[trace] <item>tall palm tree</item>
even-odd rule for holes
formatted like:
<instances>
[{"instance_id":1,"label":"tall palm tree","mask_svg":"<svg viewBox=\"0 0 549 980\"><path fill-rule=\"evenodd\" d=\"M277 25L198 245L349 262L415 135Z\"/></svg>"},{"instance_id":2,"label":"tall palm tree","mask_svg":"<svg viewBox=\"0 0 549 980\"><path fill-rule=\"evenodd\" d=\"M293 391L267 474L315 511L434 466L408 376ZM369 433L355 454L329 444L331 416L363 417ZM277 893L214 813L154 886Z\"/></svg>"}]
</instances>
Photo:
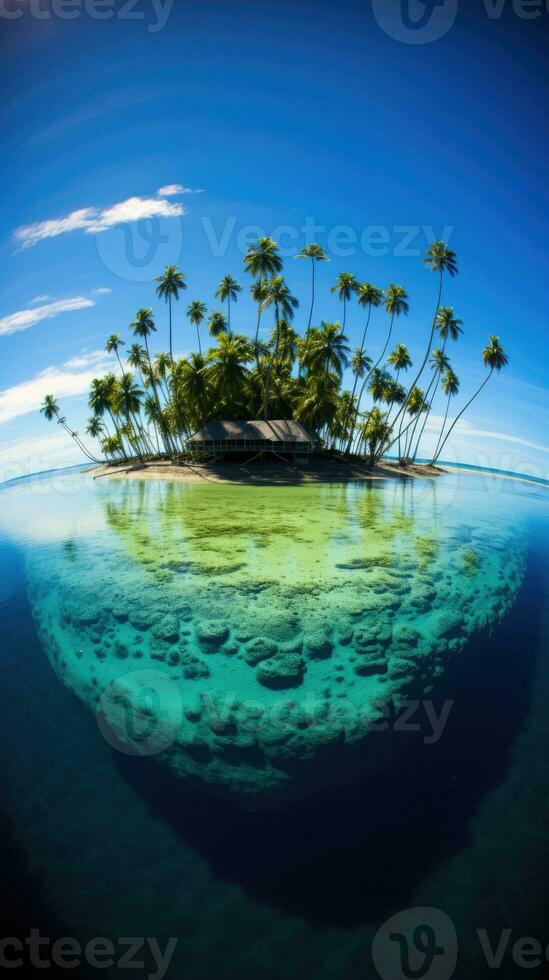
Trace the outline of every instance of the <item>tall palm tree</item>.
<instances>
[{"instance_id":1,"label":"tall palm tree","mask_svg":"<svg viewBox=\"0 0 549 980\"><path fill-rule=\"evenodd\" d=\"M308 323L308 330L311 326L315 299L315 266L317 261L330 261L324 249L318 244L312 243L303 247L299 253L293 258L298 259L311 259L312 279L311 302Z\"/></svg>"},{"instance_id":2,"label":"tall palm tree","mask_svg":"<svg viewBox=\"0 0 549 980\"><path fill-rule=\"evenodd\" d=\"M357 280L353 274L345 272L338 275L335 283L331 288L331 293L338 293L339 298L343 303L343 329L345 329L346 321L347 303L356 291L358 286Z\"/></svg>"},{"instance_id":3,"label":"tall palm tree","mask_svg":"<svg viewBox=\"0 0 549 980\"><path fill-rule=\"evenodd\" d=\"M442 372L450 369L450 362L443 349L435 348L432 353L430 364L434 373L426 393L426 399L428 402L428 408L424 418L412 457L412 463L416 459L419 451L419 447L431 410L434 398ZM416 426L413 428L410 440L410 447L411 447L417 426L417 421ZM434 389L432 394L431 389Z\"/></svg>"},{"instance_id":4,"label":"tall palm tree","mask_svg":"<svg viewBox=\"0 0 549 980\"><path fill-rule=\"evenodd\" d=\"M343 327L339 322L329 323L322 321L320 329L314 331L307 347L305 365L311 373L324 372L331 372L341 378L343 374L343 370L348 366L350 350L347 338L343 331Z\"/></svg>"},{"instance_id":5,"label":"tall palm tree","mask_svg":"<svg viewBox=\"0 0 549 980\"><path fill-rule=\"evenodd\" d=\"M177 361L174 367L172 378L172 388L176 414L184 414L191 429L195 430L201 427L209 418L210 406L213 392L208 378L206 361L202 354L192 353L187 360Z\"/></svg>"},{"instance_id":6,"label":"tall palm tree","mask_svg":"<svg viewBox=\"0 0 549 980\"><path fill-rule=\"evenodd\" d=\"M227 301L228 313L227 321L228 323L228 333L231 334L231 300L236 303L238 294L242 292L242 288L232 275L228 274L223 277L215 295L218 298L223 302Z\"/></svg>"},{"instance_id":7,"label":"tall palm tree","mask_svg":"<svg viewBox=\"0 0 549 980\"><path fill-rule=\"evenodd\" d=\"M194 300L187 308L186 315L189 320L196 328L199 350L199 354L202 355L200 333L199 328L206 315L207 309L205 304L198 300Z\"/></svg>"},{"instance_id":8,"label":"tall palm tree","mask_svg":"<svg viewBox=\"0 0 549 980\"><path fill-rule=\"evenodd\" d=\"M388 363L396 370L396 383L398 384L401 370L407 371L412 365L412 361L407 346L402 343L397 343L395 347L388 357ZM395 399L389 406L389 417L395 400L398 404L402 404L404 400ZM399 440L398 454L400 458L400 438Z\"/></svg>"},{"instance_id":9,"label":"tall palm tree","mask_svg":"<svg viewBox=\"0 0 549 980\"><path fill-rule=\"evenodd\" d=\"M459 379L450 367L446 371L442 379L441 386L443 391L446 396L446 405L444 418L440 433L436 444L434 456L436 456L446 425L451 398L458 394L460 385Z\"/></svg>"},{"instance_id":10,"label":"tall palm tree","mask_svg":"<svg viewBox=\"0 0 549 980\"><path fill-rule=\"evenodd\" d=\"M389 440L392 430L387 418L387 413L383 413L379 408L374 407L363 424L359 428L359 434L361 442L365 445L369 459L369 465L372 469L385 443Z\"/></svg>"},{"instance_id":11,"label":"tall palm tree","mask_svg":"<svg viewBox=\"0 0 549 980\"><path fill-rule=\"evenodd\" d=\"M279 254L278 244L269 237L265 236L260 238L254 245L250 245L243 260L246 271L251 274L254 278L261 279L271 278L278 275L281 272L283 264Z\"/></svg>"},{"instance_id":12,"label":"tall palm tree","mask_svg":"<svg viewBox=\"0 0 549 980\"><path fill-rule=\"evenodd\" d=\"M94 378L91 383L88 404L94 415L103 418L106 412L108 413L120 443L120 447L123 457L127 457L120 430L113 410L112 397L116 382L116 378L114 374L110 373L102 378Z\"/></svg>"},{"instance_id":13,"label":"tall palm tree","mask_svg":"<svg viewBox=\"0 0 549 980\"><path fill-rule=\"evenodd\" d=\"M143 437L144 435L138 419L140 413L143 394L142 389L137 385L131 372L125 372L119 382L119 402L122 413L125 416L132 431L133 441L141 458L143 448L148 452L148 448Z\"/></svg>"},{"instance_id":14,"label":"tall palm tree","mask_svg":"<svg viewBox=\"0 0 549 980\"><path fill-rule=\"evenodd\" d=\"M258 305L258 316L255 337L255 343L257 347L259 340L259 333L262 314L267 300L269 291L267 283L264 279L260 279L253 282L250 287L250 292L252 300Z\"/></svg>"},{"instance_id":15,"label":"tall palm tree","mask_svg":"<svg viewBox=\"0 0 549 980\"><path fill-rule=\"evenodd\" d=\"M93 462L99 463L100 461L95 458L81 441L78 436L77 432L71 430L67 423L65 418L61 416L58 403L53 395L49 394L45 396L39 412L43 414L47 421L52 421L54 417L56 420L73 440L81 451Z\"/></svg>"},{"instance_id":16,"label":"tall palm tree","mask_svg":"<svg viewBox=\"0 0 549 980\"><path fill-rule=\"evenodd\" d=\"M490 369L486 378L456 417L449 428L447 433L441 442L433 459L433 463L437 461L448 439L456 424L473 401L479 394L488 382L495 371L499 372L507 365L509 360L501 344L498 336L490 334L488 344L482 351L483 364Z\"/></svg>"},{"instance_id":17,"label":"tall palm tree","mask_svg":"<svg viewBox=\"0 0 549 980\"><path fill-rule=\"evenodd\" d=\"M348 443L347 452L350 452L353 439L354 430L357 423L361 404L364 392L374 371L378 369L383 359L391 337L393 328L394 320L402 315L407 315L409 311L408 294L404 288L395 284L391 284L387 289L383 295L383 302L386 310L390 317L389 329L384 347L374 366L366 377L362 385L357 404L357 410L352 429L351 435Z\"/></svg>"},{"instance_id":18,"label":"tall palm tree","mask_svg":"<svg viewBox=\"0 0 549 980\"><path fill-rule=\"evenodd\" d=\"M210 349L206 358L208 379L215 394L219 406L227 414L232 414L241 417L241 411L244 401L244 392L247 374L246 364L253 358L253 347L246 338L236 335L220 334L217 345Z\"/></svg>"},{"instance_id":19,"label":"tall palm tree","mask_svg":"<svg viewBox=\"0 0 549 980\"><path fill-rule=\"evenodd\" d=\"M383 291L372 284L367 282L357 284L356 289L358 305L368 308L368 314L360 346L364 347L371 316L372 308L376 308L380 306L383 300Z\"/></svg>"},{"instance_id":20,"label":"tall palm tree","mask_svg":"<svg viewBox=\"0 0 549 980\"><path fill-rule=\"evenodd\" d=\"M278 355L280 336L280 320L281 316L287 321L293 320L295 309L299 307L299 302L291 293L283 277L275 276L266 282L267 287L266 298L263 303L264 307L274 305L275 311L275 340L274 349L269 358L266 375L264 404L263 413L264 420L268 420L269 410L270 385L273 367Z\"/></svg>"},{"instance_id":21,"label":"tall palm tree","mask_svg":"<svg viewBox=\"0 0 549 980\"><path fill-rule=\"evenodd\" d=\"M354 378L352 393L351 393L353 400L355 395L358 382L358 380L364 378L367 373L372 369L372 360L366 353L362 346L355 348L355 349L352 355L351 362L351 368Z\"/></svg>"},{"instance_id":22,"label":"tall palm tree","mask_svg":"<svg viewBox=\"0 0 549 980\"><path fill-rule=\"evenodd\" d=\"M391 284L384 293L384 304L386 311L390 317L389 329L384 347L378 360L376 366L380 364L384 357L391 338L395 317L397 318L403 315L407 316L409 311L408 294L404 288L395 284Z\"/></svg>"},{"instance_id":23,"label":"tall palm tree","mask_svg":"<svg viewBox=\"0 0 549 980\"><path fill-rule=\"evenodd\" d=\"M169 309L169 347L170 357L173 361L172 330L172 297L177 301L179 298L179 292L187 288L184 275L179 270L179 265L168 265L160 276L156 277L154 281L158 283L156 290L158 296L165 299L168 303Z\"/></svg>"},{"instance_id":24,"label":"tall palm tree","mask_svg":"<svg viewBox=\"0 0 549 980\"><path fill-rule=\"evenodd\" d=\"M335 419L339 408L339 376L332 373L315 374L313 373L304 378L295 402L295 418L319 435L323 432L327 432Z\"/></svg>"},{"instance_id":25,"label":"tall palm tree","mask_svg":"<svg viewBox=\"0 0 549 980\"><path fill-rule=\"evenodd\" d=\"M152 363L150 353L148 341L149 336L156 331L156 326L154 320L153 312L151 308L140 308L137 312L134 321L130 324L130 328L135 336L143 339L145 344L145 348L148 365L148 374L153 392L157 410L156 417L152 416L155 422L159 425L165 447L168 452L173 451L163 417Z\"/></svg>"},{"instance_id":26,"label":"tall palm tree","mask_svg":"<svg viewBox=\"0 0 549 980\"><path fill-rule=\"evenodd\" d=\"M458 274L456 255L443 241L438 241L431 244L427 250L423 264L439 275L439 284L437 302L425 354L420 367L409 389L408 396L394 420L395 425L399 417L406 409L408 399L419 380L427 363L431 350L441 302L444 272L448 273L452 278Z\"/></svg>"},{"instance_id":27,"label":"tall palm tree","mask_svg":"<svg viewBox=\"0 0 549 980\"><path fill-rule=\"evenodd\" d=\"M208 321L210 335L214 337L218 337L222 334L227 333L227 322L223 313L219 311L215 311L210 314Z\"/></svg>"},{"instance_id":28,"label":"tall palm tree","mask_svg":"<svg viewBox=\"0 0 549 980\"><path fill-rule=\"evenodd\" d=\"M121 338L120 333L115 333L110 335L105 346L105 351L108 353L114 352L120 368L121 374L125 373L124 371L119 354L120 347L125 345L125 343Z\"/></svg>"}]
</instances>

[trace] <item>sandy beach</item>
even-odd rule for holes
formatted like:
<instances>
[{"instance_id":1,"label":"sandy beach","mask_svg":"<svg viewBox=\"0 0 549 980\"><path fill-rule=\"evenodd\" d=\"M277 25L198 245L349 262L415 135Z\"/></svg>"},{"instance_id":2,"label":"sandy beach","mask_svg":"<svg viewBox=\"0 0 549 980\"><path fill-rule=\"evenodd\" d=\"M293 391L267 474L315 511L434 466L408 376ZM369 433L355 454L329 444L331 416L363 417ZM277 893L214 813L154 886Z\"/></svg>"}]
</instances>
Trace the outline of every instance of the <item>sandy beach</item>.
<instances>
[{"instance_id":1,"label":"sandy beach","mask_svg":"<svg viewBox=\"0 0 549 980\"><path fill-rule=\"evenodd\" d=\"M372 471L362 462L331 459L321 459L306 467L287 465L242 464L226 463L210 466L191 464L174 464L168 461L120 466L103 465L89 471L94 479L106 477L113 479L160 479L172 481L193 483L201 481L227 483L272 484L319 483L397 479L405 480L438 476L446 471L441 468L424 464L418 464L405 467L388 461L379 462Z\"/></svg>"}]
</instances>

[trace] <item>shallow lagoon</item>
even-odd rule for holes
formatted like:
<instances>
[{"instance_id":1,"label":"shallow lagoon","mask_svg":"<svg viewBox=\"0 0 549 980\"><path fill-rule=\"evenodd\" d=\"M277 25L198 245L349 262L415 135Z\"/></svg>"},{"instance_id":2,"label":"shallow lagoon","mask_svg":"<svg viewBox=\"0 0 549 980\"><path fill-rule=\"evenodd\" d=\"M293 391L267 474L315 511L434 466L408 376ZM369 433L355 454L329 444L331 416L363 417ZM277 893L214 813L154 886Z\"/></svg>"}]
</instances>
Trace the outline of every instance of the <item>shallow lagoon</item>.
<instances>
[{"instance_id":1,"label":"shallow lagoon","mask_svg":"<svg viewBox=\"0 0 549 980\"><path fill-rule=\"evenodd\" d=\"M71 928L121 934L186 934L179 962L200 976L263 973L297 975L313 935L318 976L364 976L367 940L375 923L407 904L434 904L447 909L469 944L473 911L487 890L499 896L486 927L504 909L530 921L522 881L533 837L542 835L539 736L548 732L544 706L535 703L544 682L542 628L546 600L536 556L547 540L545 490L512 483L459 474L435 481L339 486L261 487L102 483L68 477L2 493L3 512L30 603L7 601L3 621L10 629L7 712L20 739L7 771L14 814L25 831L27 859L39 867L48 905ZM433 744L408 736L397 744L371 726L385 704L411 699L455 702L444 735ZM130 678L144 671L156 697L137 701L145 727L127 730L128 706L136 703ZM273 804L314 792L321 795L280 812L250 813L239 805L267 798ZM254 931L254 942L237 950L234 930ZM31 732L20 680L37 709ZM325 879L313 889L307 877L321 860ZM31 611L55 677L32 636ZM532 862L529 891L536 893L539 868ZM21 636L27 638L22 658L15 656ZM261 721L248 721L255 702ZM284 705L274 727L272 708ZM222 798L213 804L203 787ZM353 784L334 792L336 781Z\"/></svg>"}]
</instances>

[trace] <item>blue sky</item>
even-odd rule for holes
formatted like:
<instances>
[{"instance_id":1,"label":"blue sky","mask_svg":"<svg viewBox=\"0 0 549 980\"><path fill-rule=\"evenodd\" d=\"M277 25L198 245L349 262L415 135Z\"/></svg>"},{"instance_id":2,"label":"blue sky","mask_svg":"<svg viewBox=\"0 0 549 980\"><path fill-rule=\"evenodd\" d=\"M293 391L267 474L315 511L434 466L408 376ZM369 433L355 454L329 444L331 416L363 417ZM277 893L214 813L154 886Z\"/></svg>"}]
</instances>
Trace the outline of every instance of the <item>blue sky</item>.
<instances>
[{"instance_id":1,"label":"blue sky","mask_svg":"<svg viewBox=\"0 0 549 980\"><path fill-rule=\"evenodd\" d=\"M465 334L450 353L462 385L458 408L484 377L480 354L489 332L501 335L511 366L485 389L448 446L448 458L549 477L547 419L546 298L548 187L546 182L548 83L544 60L549 34L549 12L503 2L461 3L452 26L437 41L410 44L390 36L380 23L379 4L397 8L401 0L365 0L359 3L256 0L245 3L181 2L162 8L148 0L137 0L128 21L123 2L104 7L111 19L95 20L86 1L74 0L72 21L59 16L59 0L11 0L10 10L22 14L2 25L2 56L4 200L0 216L0 479L77 460L73 447L36 412L45 388L58 396L72 425L84 431L88 380L105 366L104 341L113 330L124 333L139 306L153 305L158 319L157 349L166 349L167 310L155 297L151 280L169 260L180 263L189 285L175 314L176 350L183 355L194 342L183 312L189 300L199 298L215 309L214 291L225 272L234 273L247 288L234 313L234 327L252 333L256 321L241 263L248 236L261 231L277 236L287 253L285 275L302 304L295 326L303 328L309 295L308 267L290 257L312 236L328 249L332 261L319 268L317 319L341 318L340 304L328 289L338 273L347 270L382 287L396 281L410 294L410 316L400 321L394 337L408 344L416 360L424 348L436 298L436 278L421 265L428 240L444 236L458 255L460 277L447 283L444 299L464 322ZM381 312L371 321L371 354L383 347L386 322ZM353 343L359 340L363 315L356 305L349 309L347 331ZM445 2L433 15L450 16L452 0ZM425 11L419 0L410 0L414 17ZM436 420L445 407L438 399L432 410Z\"/></svg>"}]
</instances>

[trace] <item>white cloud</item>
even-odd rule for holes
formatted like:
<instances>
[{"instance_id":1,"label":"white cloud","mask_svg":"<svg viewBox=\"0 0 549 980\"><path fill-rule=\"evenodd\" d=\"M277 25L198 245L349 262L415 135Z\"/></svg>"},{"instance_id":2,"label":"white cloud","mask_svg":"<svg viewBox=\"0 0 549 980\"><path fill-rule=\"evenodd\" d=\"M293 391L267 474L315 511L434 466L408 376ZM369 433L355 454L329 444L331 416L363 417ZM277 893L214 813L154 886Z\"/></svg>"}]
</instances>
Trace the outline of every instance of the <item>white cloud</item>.
<instances>
[{"instance_id":1,"label":"white cloud","mask_svg":"<svg viewBox=\"0 0 549 980\"><path fill-rule=\"evenodd\" d=\"M158 189L156 193L158 197L163 197L180 196L186 194L192 194L203 193L203 189L200 188L196 189L185 187L184 185L175 183L173 184L165 185Z\"/></svg>"},{"instance_id":2,"label":"white cloud","mask_svg":"<svg viewBox=\"0 0 549 980\"><path fill-rule=\"evenodd\" d=\"M51 297L48 293L43 295L39 295L34 297L31 301L31 305L39 304L40 303L44 303L51 299Z\"/></svg>"},{"instance_id":3,"label":"white cloud","mask_svg":"<svg viewBox=\"0 0 549 980\"><path fill-rule=\"evenodd\" d=\"M25 330L43 320L55 317L62 313L93 307L95 303L90 298L80 297L73 297L26 309L0 318L0 335L6 335Z\"/></svg>"},{"instance_id":4,"label":"white cloud","mask_svg":"<svg viewBox=\"0 0 549 980\"><path fill-rule=\"evenodd\" d=\"M112 362L103 351L84 352L59 366L48 367L33 378L12 387L0 391L0 425L39 409L46 394L53 394L57 399L70 398L87 393L91 382L94 377L107 371L112 368Z\"/></svg>"},{"instance_id":5,"label":"white cloud","mask_svg":"<svg viewBox=\"0 0 549 980\"><path fill-rule=\"evenodd\" d=\"M113 289L106 287L99 287L91 290L92 295L98 296L102 295L106 295L111 293Z\"/></svg>"},{"instance_id":6,"label":"white cloud","mask_svg":"<svg viewBox=\"0 0 549 980\"><path fill-rule=\"evenodd\" d=\"M20 227L14 233L13 238L22 250L31 247L41 241L75 231L82 230L89 234L98 234L118 225L155 217L179 217L186 213L182 205L177 203L171 203L163 197L150 198L134 196L103 209L89 207L76 210L64 217L43 221Z\"/></svg>"},{"instance_id":7,"label":"white cloud","mask_svg":"<svg viewBox=\"0 0 549 980\"><path fill-rule=\"evenodd\" d=\"M542 444L531 441L522 437L515 436L497 431L480 429L473 427L466 419L460 419L457 423L452 434L456 438L462 437L467 438L471 437L484 438L516 444L545 453L549 453L549 447ZM439 432L443 421L443 417L434 415L429 417L426 430ZM453 421L452 417L447 420L446 432Z\"/></svg>"}]
</instances>

